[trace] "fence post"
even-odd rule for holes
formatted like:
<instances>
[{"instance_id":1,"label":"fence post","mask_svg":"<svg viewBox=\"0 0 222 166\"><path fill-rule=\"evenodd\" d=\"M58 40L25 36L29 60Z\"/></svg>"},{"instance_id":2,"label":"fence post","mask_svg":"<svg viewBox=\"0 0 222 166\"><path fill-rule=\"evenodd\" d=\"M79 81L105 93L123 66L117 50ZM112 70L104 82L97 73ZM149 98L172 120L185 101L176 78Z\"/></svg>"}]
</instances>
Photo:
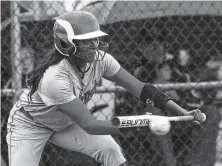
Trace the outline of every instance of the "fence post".
<instances>
[{"instance_id":1,"label":"fence post","mask_svg":"<svg viewBox=\"0 0 222 166\"><path fill-rule=\"evenodd\" d=\"M17 1L11 1L10 11L11 17L11 54L12 72L12 88L16 90L16 94L15 94L13 99L13 103L17 100L19 93L20 95L20 91L22 88L22 74L20 62L20 56L19 54L21 46L21 31L19 18L20 10L19 2Z\"/></svg>"}]
</instances>

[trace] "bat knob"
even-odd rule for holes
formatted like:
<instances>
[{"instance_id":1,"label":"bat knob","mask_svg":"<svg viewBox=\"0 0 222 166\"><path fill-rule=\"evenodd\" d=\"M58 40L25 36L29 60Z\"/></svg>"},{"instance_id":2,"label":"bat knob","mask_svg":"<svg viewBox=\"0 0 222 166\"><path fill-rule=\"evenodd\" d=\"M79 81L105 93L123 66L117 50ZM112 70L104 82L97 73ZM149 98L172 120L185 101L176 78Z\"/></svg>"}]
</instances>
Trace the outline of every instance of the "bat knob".
<instances>
[{"instance_id":1,"label":"bat knob","mask_svg":"<svg viewBox=\"0 0 222 166\"><path fill-rule=\"evenodd\" d=\"M203 112L202 114L202 118L201 122L207 121L206 120L206 116Z\"/></svg>"}]
</instances>

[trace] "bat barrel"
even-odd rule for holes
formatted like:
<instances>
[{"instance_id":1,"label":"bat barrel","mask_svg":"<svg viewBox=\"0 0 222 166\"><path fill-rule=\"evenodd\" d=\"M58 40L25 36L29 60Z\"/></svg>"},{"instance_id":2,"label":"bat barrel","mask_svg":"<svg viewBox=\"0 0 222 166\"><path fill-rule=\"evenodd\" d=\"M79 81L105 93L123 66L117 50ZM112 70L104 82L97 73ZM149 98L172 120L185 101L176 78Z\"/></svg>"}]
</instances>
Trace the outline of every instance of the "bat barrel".
<instances>
[{"instance_id":1,"label":"bat barrel","mask_svg":"<svg viewBox=\"0 0 222 166\"><path fill-rule=\"evenodd\" d=\"M149 124L152 118L152 115L139 115L135 116L117 116L113 117L111 121L114 127L122 128L131 127L136 127L149 126Z\"/></svg>"}]
</instances>

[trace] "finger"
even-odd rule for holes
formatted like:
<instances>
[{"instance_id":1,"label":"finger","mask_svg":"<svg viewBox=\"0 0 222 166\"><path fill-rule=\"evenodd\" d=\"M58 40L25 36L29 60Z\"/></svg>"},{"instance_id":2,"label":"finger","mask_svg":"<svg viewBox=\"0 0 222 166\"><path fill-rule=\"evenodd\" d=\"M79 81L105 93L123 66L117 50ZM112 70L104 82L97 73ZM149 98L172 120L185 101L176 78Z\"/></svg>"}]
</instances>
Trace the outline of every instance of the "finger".
<instances>
[{"instance_id":1,"label":"finger","mask_svg":"<svg viewBox=\"0 0 222 166\"><path fill-rule=\"evenodd\" d=\"M193 116L195 120L198 120L199 119L198 112L195 110L191 111L188 113Z\"/></svg>"},{"instance_id":2,"label":"finger","mask_svg":"<svg viewBox=\"0 0 222 166\"><path fill-rule=\"evenodd\" d=\"M193 128L196 129L200 129L201 127L201 123L199 121L193 120L191 123Z\"/></svg>"},{"instance_id":3,"label":"finger","mask_svg":"<svg viewBox=\"0 0 222 166\"><path fill-rule=\"evenodd\" d=\"M206 119L205 113L204 115L199 109L195 109L197 110L190 111L190 113L193 117L194 115L195 120L199 121L200 122L204 122Z\"/></svg>"},{"instance_id":4,"label":"finger","mask_svg":"<svg viewBox=\"0 0 222 166\"><path fill-rule=\"evenodd\" d=\"M191 122L198 126L202 125L201 124L199 121L195 120Z\"/></svg>"}]
</instances>

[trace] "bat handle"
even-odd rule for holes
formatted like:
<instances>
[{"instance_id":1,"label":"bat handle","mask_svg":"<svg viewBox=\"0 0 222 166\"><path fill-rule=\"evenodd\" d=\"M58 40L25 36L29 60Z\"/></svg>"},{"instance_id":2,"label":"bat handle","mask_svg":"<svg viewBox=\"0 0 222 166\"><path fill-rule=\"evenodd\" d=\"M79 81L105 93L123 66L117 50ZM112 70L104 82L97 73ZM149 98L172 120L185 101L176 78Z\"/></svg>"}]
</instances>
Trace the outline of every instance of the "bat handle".
<instances>
[{"instance_id":1,"label":"bat handle","mask_svg":"<svg viewBox=\"0 0 222 166\"><path fill-rule=\"evenodd\" d=\"M194 120L194 117L191 115L186 115L188 116L183 116L169 117L168 118L169 121L189 121ZM202 114L203 116L203 120L200 122L204 122L206 120L206 116L203 112Z\"/></svg>"}]
</instances>

